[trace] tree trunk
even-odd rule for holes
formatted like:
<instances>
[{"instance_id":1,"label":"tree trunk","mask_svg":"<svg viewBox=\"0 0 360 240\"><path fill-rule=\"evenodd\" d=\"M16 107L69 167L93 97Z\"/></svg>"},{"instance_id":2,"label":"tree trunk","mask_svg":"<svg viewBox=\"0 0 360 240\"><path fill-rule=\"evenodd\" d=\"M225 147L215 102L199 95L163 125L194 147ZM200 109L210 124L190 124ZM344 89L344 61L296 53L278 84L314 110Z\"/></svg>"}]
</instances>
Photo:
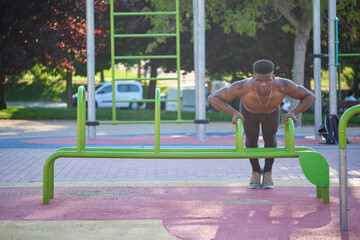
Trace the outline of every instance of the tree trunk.
<instances>
[{"instance_id":1,"label":"tree trunk","mask_svg":"<svg viewBox=\"0 0 360 240\"><path fill-rule=\"evenodd\" d=\"M304 86L304 81L305 63L305 59L307 44L310 35L311 27L309 28L301 29L297 35L296 35L294 43L294 52L293 81L297 84L303 86ZM302 114L297 115L297 121L296 126L302 126ZM291 109L296 106L299 102L299 100L291 99Z\"/></svg>"},{"instance_id":2,"label":"tree trunk","mask_svg":"<svg viewBox=\"0 0 360 240\"><path fill-rule=\"evenodd\" d=\"M104 82L104 71L103 68L100 72L100 82Z\"/></svg>"},{"instance_id":3,"label":"tree trunk","mask_svg":"<svg viewBox=\"0 0 360 240\"><path fill-rule=\"evenodd\" d=\"M73 106L72 93L72 72L69 70L67 70L66 79L66 96L67 104L67 108L71 108Z\"/></svg>"},{"instance_id":4,"label":"tree trunk","mask_svg":"<svg viewBox=\"0 0 360 240\"><path fill-rule=\"evenodd\" d=\"M156 80L150 80L150 83L148 89L147 95L147 99L155 99L155 98ZM149 77L157 77L157 66L155 64L151 64L151 76ZM155 103L153 102L148 102L146 106L146 109L154 109L155 105Z\"/></svg>"},{"instance_id":5,"label":"tree trunk","mask_svg":"<svg viewBox=\"0 0 360 240\"><path fill-rule=\"evenodd\" d=\"M1 73L0 74L0 110L6 109L7 107L5 99L5 74Z\"/></svg>"}]
</instances>

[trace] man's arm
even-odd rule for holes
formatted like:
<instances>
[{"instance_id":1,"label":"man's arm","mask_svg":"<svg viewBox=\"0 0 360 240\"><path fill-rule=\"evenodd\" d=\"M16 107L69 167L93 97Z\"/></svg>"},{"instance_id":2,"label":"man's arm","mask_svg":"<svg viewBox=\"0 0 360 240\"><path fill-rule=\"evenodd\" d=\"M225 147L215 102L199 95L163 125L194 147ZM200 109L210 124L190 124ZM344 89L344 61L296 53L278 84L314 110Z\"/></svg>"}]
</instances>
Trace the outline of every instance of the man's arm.
<instances>
[{"instance_id":1,"label":"man's arm","mask_svg":"<svg viewBox=\"0 0 360 240\"><path fill-rule=\"evenodd\" d=\"M237 123L237 119L242 119L240 120L244 121L243 115L238 111L233 108L230 105L226 104L234 99L234 98L239 97L241 98L242 93L241 88L242 84L239 82L236 83L231 85L227 87L222 88L215 92L209 95L208 98L209 103L216 109L219 111L229 115L233 117L232 122L232 123L236 125Z\"/></svg>"},{"instance_id":2,"label":"man's arm","mask_svg":"<svg viewBox=\"0 0 360 240\"><path fill-rule=\"evenodd\" d=\"M300 100L299 104L289 111L284 117L284 121L287 123L287 118L292 118L295 124L297 121L295 116L305 111L309 108L311 107L315 100L315 96L313 92L310 91L302 86L296 84L289 80L285 80L284 88L286 92L286 94L295 99Z\"/></svg>"}]
</instances>

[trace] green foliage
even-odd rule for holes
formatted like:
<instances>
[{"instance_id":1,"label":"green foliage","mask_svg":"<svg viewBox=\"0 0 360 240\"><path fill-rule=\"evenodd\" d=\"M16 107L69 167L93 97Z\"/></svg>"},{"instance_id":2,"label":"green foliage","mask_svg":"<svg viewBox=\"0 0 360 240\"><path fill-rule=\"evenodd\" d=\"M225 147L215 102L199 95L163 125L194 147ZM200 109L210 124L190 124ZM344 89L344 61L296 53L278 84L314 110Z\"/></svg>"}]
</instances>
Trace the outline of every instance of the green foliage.
<instances>
[{"instance_id":1,"label":"green foliage","mask_svg":"<svg viewBox=\"0 0 360 240\"><path fill-rule=\"evenodd\" d=\"M290 24L286 24L282 26L282 30L287 33L291 33L296 35L297 33L298 35L298 29L293 28Z\"/></svg>"},{"instance_id":2,"label":"green foliage","mask_svg":"<svg viewBox=\"0 0 360 240\"><path fill-rule=\"evenodd\" d=\"M29 72L33 77L32 81L33 80L36 84L40 84L39 85L48 83L51 78L55 77L59 77L60 79L64 79L66 75L66 71L62 69L58 69L56 68L43 66L42 64L36 64L33 68L29 70Z\"/></svg>"}]
</instances>

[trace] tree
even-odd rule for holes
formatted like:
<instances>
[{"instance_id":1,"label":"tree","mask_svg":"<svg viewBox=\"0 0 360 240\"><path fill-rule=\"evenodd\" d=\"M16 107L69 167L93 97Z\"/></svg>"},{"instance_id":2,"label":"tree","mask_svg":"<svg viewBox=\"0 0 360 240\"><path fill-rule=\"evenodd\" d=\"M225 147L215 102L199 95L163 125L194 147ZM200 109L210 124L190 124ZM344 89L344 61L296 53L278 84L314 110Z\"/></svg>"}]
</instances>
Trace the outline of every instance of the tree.
<instances>
[{"instance_id":1,"label":"tree","mask_svg":"<svg viewBox=\"0 0 360 240\"><path fill-rule=\"evenodd\" d=\"M86 33L85 10L85 0L61 0L49 1L45 0L33 1L20 0L16 1L5 0L0 3L1 24L0 53L2 57L0 60L0 109L6 109L5 96L5 76L13 74L18 75L31 68L36 64L41 64L46 67L65 69L69 72L75 71L72 64L75 60L82 61L86 55ZM101 12L105 12L106 8L105 1L98 0L94 2L96 11L100 13L94 16L102 17ZM101 30L95 30L95 36L99 45L103 44L102 38L105 37Z\"/></svg>"}]
</instances>

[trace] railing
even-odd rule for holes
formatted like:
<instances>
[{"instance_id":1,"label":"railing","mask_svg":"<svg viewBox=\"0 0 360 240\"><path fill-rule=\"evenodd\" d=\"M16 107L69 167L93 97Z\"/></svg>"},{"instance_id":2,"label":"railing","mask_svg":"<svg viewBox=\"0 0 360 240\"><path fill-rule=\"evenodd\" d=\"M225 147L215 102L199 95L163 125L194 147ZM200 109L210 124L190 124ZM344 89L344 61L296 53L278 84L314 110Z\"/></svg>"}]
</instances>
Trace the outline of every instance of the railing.
<instances>
[{"instance_id":1,"label":"railing","mask_svg":"<svg viewBox=\"0 0 360 240\"><path fill-rule=\"evenodd\" d=\"M306 178L317 187L317 197L322 198L324 203L330 202L329 195L329 166L326 160L322 155L307 147L295 147L295 138L293 120L288 118L288 122L285 126L285 146L274 148L244 148L243 143L243 131L242 122L239 118L235 131L235 147L223 149L196 149L192 148L184 149L185 148L162 149L160 145L160 124L161 120L160 111L160 89L156 89L155 100L155 134L154 149L116 148L87 148L85 142L85 114L86 110L85 97L85 91L84 87L80 87L78 93L77 148L61 148L54 152L45 162L43 172L43 203L48 205L50 198L54 198L54 164L56 159L61 158L130 158L141 159L148 158L155 159L159 158L172 159L225 159L234 158L238 159L259 158L299 158L300 164Z\"/></svg>"},{"instance_id":2,"label":"railing","mask_svg":"<svg viewBox=\"0 0 360 240\"><path fill-rule=\"evenodd\" d=\"M351 117L355 115L360 113L360 105L352 107L345 112L340 119L338 131L339 141L339 185L340 189L339 193L340 207L340 231L348 231L348 216L347 211L348 213L347 200L347 140L346 127L348 122Z\"/></svg>"}]
</instances>

